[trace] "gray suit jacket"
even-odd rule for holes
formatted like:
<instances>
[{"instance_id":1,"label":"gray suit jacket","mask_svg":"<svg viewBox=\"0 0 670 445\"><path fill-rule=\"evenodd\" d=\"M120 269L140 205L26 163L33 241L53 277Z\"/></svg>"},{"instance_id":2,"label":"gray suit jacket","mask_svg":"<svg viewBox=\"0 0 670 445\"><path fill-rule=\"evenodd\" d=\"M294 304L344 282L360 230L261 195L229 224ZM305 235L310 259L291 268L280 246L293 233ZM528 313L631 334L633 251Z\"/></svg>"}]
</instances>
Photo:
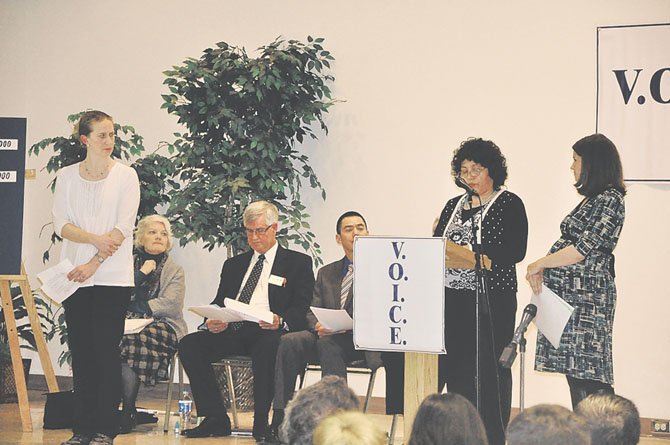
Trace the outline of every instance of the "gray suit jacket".
<instances>
[{"instance_id":1,"label":"gray suit jacket","mask_svg":"<svg viewBox=\"0 0 670 445\"><path fill-rule=\"evenodd\" d=\"M341 309L340 297L341 291L341 284L343 277L342 273L345 259L344 258L326 265L321 268L318 272L312 299L311 306L319 307L329 309ZM369 351L365 351L365 355L367 364L370 368L375 369L382 365L380 352ZM345 307L349 315L353 315L353 286L349 293ZM317 320L311 311L307 312L307 322L309 330L313 330Z\"/></svg>"}]
</instances>

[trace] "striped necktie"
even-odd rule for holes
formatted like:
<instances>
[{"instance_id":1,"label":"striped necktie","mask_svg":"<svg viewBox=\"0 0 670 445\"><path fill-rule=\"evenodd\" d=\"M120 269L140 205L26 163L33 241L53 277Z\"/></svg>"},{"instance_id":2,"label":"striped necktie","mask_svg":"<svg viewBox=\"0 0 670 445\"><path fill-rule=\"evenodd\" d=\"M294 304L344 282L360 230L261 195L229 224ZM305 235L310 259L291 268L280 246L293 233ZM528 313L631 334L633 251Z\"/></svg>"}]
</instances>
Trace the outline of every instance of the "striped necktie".
<instances>
[{"instance_id":1,"label":"striped necktie","mask_svg":"<svg viewBox=\"0 0 670 445\"><path fill-rule=\"evenodd\" d=\"M257 261L255 264L239 296L238 301L248 304L250 301L263 269L263 263L265 258L264 254L260 254ZM231 322L228 328L235 332L240 329L244 322Z\"/></svg>"},{"instance_id":2,"label":"striped necktie","mask_svg":"<svg viewBox=\"0 0 670 445\"><path fill-rule=\"evenodd\" d=\"M342 309L346 309L345 308L347 301L347 299L353 283L353 264L349 264L347 272L344 277L341 284L341 298L340 300Z\"/></svg>"}]
</instances>

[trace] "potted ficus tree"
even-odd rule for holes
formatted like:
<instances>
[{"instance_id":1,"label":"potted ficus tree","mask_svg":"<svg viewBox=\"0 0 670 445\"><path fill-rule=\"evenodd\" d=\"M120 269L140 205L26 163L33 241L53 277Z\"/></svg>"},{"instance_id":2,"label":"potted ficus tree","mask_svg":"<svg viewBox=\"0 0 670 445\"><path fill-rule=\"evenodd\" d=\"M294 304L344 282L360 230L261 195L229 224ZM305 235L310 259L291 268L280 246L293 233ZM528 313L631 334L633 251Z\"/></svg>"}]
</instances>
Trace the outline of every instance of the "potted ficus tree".
<instances>
[{"instance_id":1,"label":"potted ficus tree","mask_svg":"<svg viewBox=\"0 0 670 445\"><path fill-rule=\"evenodd\" d=\"M191 58L165 72L169 94L163 94L163 107L187 128L170 146L174 148L176 166L182 187L171 192L168 212L182 244L192 241L202 241L209 250L217 246L226 246L229 257L245 248L245 233L240 223L242 210L250 201L262 199L275 203L280 211L281 229L278 234L279 242L285 245L292 241L311 252L317 264L321 263L320 248L308 223L309 216L301 202L301 188L304 181L325 196L325 192L300 146L305 138L317 139L319 131L328 134L324 116L333 102L329 85L335 79L326 73L334 57L322 47L323 39L308 37L307 42L280 39L259 48L257 57L251 57L244 49L221 42L214 47L205 49L199 59Z\"/></svg>"}]
</instances>

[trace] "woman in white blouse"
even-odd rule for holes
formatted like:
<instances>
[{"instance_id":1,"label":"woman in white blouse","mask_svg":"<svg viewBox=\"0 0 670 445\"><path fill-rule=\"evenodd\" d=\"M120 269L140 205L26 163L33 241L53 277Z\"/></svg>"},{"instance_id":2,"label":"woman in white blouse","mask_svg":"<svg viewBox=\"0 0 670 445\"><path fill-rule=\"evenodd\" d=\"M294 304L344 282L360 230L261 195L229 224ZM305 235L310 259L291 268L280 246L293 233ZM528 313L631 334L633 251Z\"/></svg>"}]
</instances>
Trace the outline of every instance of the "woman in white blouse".
<instances>
[{"instance_id":1,"label":"woman in white blouse","mask_svg":"<svg viewBox=\"0 0 670 445\"><path fill-rule=\"evenodd\" d=\"M67 278L82 285L64 304L72 361L75 404L73 435L64 445L90 445L111 444L118 430L118 409L121 382L119 345L124 329L124 319L134 281L132 249L132 235L139 203L139 182L136 172L131 168L115 161L110 157L114 148L115 133L112 117L100 111L88 111L82 115L75 130L86 149L86 157L82 162L62 168L58 173L53 211L55 232L63 238L61 260L68 259L74 266Z\"/></svg>"}]
</instances>

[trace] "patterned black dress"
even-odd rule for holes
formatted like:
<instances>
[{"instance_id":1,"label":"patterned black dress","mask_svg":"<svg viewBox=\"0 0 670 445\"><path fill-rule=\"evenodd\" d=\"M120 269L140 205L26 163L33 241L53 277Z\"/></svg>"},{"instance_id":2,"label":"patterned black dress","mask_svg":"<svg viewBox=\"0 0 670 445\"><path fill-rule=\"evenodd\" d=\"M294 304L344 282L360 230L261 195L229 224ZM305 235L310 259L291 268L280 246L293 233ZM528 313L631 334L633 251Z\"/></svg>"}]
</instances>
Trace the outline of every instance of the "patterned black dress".
<instances>
[{"instance_id":1,"label":"patterned black dress","mask_svg":"<svg viewBox=\"0 0 670 445\"><path fill-rule=\"evenodd\" d=\"M625 209L623 195L615 189L609 189L594 197L585 199L561 222L561 236L548 253L553 253L572 244L586 258L578 263L561 267L544 269L544 284L575 308L562 336L558 350L539 332L537 341L535 367L537 371L561 373L575 378L601 381L613 385L612 331L616 300L616 289L614 279L614 258L612 253L617 243L625 219Z\"/></svg>"}]
</instances>

